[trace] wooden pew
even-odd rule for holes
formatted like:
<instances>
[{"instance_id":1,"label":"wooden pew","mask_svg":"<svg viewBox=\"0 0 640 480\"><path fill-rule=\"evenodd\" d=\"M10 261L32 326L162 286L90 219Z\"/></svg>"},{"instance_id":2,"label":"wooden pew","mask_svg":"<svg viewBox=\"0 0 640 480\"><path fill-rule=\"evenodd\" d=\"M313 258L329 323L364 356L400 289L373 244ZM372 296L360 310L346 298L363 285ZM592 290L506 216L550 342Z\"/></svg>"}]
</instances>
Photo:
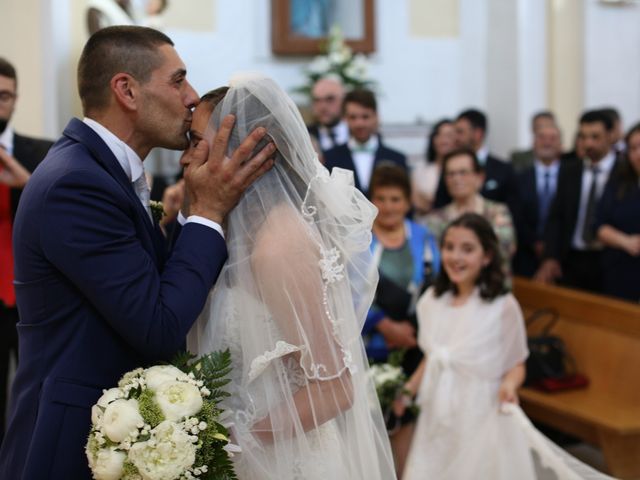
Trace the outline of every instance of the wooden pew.
<instances>
[{"instance_id":1,"label":"wooden pew","mask_svg":"<svg viewBox=\"0 0 640 480\"><path fill-rule=\"evenodd\" d=\"M513 288L514 293L525 313L525 318L536 309L550 307L556 309L560 317L552 332L563 339L570 354L574 357L579 372L587 376L590 382L589 388L555 393L547 393L524 387L520 392L521 403L527 414L533 419L580 438L601 448L611 474L622 479L640 478L640 305L630 303L559 287L545 285L521 278L515 278ZM530 329L529 334L535 334L541 326L534 324Z\"/></svg>"}]
</instances>

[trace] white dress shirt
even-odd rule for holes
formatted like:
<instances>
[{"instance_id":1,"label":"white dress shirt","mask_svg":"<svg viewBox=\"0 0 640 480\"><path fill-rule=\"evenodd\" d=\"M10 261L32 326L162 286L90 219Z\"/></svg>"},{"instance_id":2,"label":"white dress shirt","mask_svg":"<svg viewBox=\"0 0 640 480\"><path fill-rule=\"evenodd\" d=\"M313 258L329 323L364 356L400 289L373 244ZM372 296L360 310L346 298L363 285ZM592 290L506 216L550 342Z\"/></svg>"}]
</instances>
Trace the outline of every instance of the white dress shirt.
<instances>
[{"instance_id":1,"label":"white dress shirt","mask_svg":"<svg viewBox=\"0 0 640 480\"><path fill-rule=\"evenodd\" d=\"M4 131L0 136L0 144L6 151L9 155L13 156L14 143L14 129L10 126L8 124Z\"/></svg>"},{"instance_id":2,"label":"white dress shirt","mask_svg":"<svg viewBox=\"0 0 640 480\"><path fill-rule=\"evenodd\" d=\"M141 177L144 173L143 163L139 156L124 142L104 126L92 119L85 117L83 122L98 134L112 152L127 176L129 180L133 183ZM218 223L200 216L192 215L185 219L180 213L178 220L181 225L192 222L200 224L214 229L224 237L223 229Z\"/></svg>"},{"instance_id":3,"label":"white dress shirt","mask_svg":"<svg viewBox=\"0 0 640 480\"><path fill-rule=\"evenodd\" d=\"M486 165L487 159L489 155L489 150L485 143L476 151L476 156L480 165L484 167Z\"/></svg>"},{"instance_id":4,"label":"white dress shirt","mask_svg":"<svg viewBox=\"0 0 640 480\"><path fill-rule=\"evenodd\" d=\"M379 141L377 135L372 135L366 143L362 144L358 143L355 139L350 138L348 142L348 146L351 152L355 168L355 172L358 177L359 182L363 190L367 192L374 165L375 155L379 145Z\"/></svg>"},{"instance_id":5,"label":"white dress shirt","mask_svg":"<svg viewBox=\"0 0 640 480\"><path fill-rule=\"evenodd\" d=\"M348 127L345 121L343 120L330 129L334 135L334 139L331 138L329 127L321 126L318 127L318 139L321 149L326 151L336 146L341 145L348 142L349 136L349 132Z\"/></svg>"},{"instance_id":6,"label":"white dress shirt","mask_svg":"<svg viewBox=\"0 0 640 480\"><path fill-rule=\"evenodd\" d=\"M593 177L593 173L591 169L591 162L585 162L583 169L579 211L575 229L573 235L572 245L574 249L583 250L588 248L582 237L583 232L589 194ZM616 159L615 153L611 150L604 158L597 163L598 171L596 182L596 198L600 198L603 192Z\"/></svg>"}]
</instances>

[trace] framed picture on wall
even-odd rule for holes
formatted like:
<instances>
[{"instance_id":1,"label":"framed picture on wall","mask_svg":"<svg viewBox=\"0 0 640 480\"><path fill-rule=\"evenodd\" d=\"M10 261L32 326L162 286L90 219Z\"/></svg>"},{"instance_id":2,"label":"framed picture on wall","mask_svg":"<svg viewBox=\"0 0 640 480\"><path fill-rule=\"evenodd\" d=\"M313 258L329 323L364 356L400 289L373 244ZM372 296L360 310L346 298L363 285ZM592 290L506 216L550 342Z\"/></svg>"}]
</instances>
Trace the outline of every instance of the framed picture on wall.
<instances>
[{"instance_id":1,"label":"framed picture on wall","mask_svg":"<svg viewBox=\"0 0 640 480\"><path fill-rule=\"evenodd\" d=\"M281 55L313 55L321 53L321 46L326 39L331 28L335 25L339 26L347 43L355 52L370 53L374 51L374 21L373 0L272 0L272 52Z\"/></svg>"}]
</instances>

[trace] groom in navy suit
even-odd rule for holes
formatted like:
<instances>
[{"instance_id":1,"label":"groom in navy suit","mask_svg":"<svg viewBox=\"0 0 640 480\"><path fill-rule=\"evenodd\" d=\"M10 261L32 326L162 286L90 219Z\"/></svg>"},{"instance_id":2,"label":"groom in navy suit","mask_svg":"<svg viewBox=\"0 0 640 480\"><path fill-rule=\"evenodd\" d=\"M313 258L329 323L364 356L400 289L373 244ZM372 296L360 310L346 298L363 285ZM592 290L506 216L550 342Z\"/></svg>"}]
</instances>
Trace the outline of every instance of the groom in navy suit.
<instances>
[{"instance_id":1,"label":"groom in navy suit","mask_svg":"<svg viewBox=\"0 0 640 480\"><path fill-rule=\"evenodd\" d=\"M93 34L84 49L78 67L79 90L85 116L84 120L73 119L40 166L35 171L23 193L14 225L15 285L20 318L18 326L20 359L13 390L9 428L0 452L0 479L90 479L84 448L91 424L90 409L105 388L115 386L120 376L128 370L171 358L181 347L225 261L227 253L220 223L249 184L271 166L274 147L271 143L250 159L251 153L265 133L263 128L253 131L230 158L224 157L233 117L226 117L210 150L205 141L193 142L186 154L184 175L190 206L170 256L165 253L162 234L148 207L148 193L142 161L153 147L187 149L192 110L199 100L186 78L186 70L170 39L160 32L140 27L110 27Z\"/></svg>"}]
</instances>

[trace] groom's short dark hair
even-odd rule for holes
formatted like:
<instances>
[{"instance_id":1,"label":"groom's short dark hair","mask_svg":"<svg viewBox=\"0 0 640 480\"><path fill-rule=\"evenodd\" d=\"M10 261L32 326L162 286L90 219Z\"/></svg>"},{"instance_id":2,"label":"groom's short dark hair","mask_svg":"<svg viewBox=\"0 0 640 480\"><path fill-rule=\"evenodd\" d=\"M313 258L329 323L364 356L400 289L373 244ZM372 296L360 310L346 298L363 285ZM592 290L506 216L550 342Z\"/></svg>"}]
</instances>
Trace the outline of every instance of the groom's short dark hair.
<instances>
[{"instance_id":1,"label":"groom's short dark hair","mask_svg":"<svg viewBox=\"0 0 640 480\"><path fill-rule=\"evenodd\" d=\"M128 73L142 83L149 81L152 72L162 64L162 57L157 48L165 44L174 45L170 38L164 34L151 28L132 26L114 26L99 30L90 37L82 52L78 67L78 87L84 114L104 108L108 105L109 97L109 84L114 75L123 72Z\"/></svg>"}]
</instances>

